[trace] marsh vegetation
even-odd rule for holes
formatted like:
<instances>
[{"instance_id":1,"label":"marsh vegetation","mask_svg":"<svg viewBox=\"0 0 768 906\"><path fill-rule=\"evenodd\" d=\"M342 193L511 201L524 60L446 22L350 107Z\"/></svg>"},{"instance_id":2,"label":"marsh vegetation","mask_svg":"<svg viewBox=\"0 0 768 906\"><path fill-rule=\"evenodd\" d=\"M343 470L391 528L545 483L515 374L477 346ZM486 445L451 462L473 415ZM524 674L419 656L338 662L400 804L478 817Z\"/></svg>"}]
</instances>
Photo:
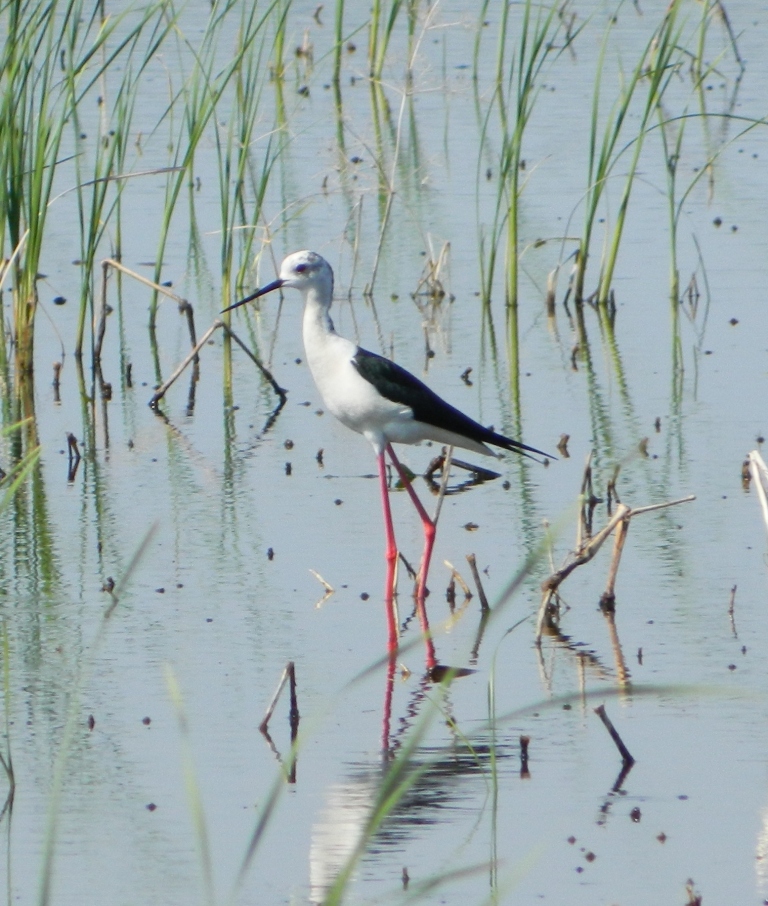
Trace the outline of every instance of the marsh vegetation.
<instances>
[{"instance_id":1,"label":"marsh vegetation","mask_svg":"<svg viewBox=\"0 0 768 906\"><path fill-rule=\"evenodd\" d=\"M376 0L369 7L233 0L209 4L20 1L0 5L0 404L0 646L2 681L0 888L9 902L539 902L758 902L767 897L765 771L765 533L741 463L766 432L764 307L768 12L763 4L699 0L482 4ZM272 278L284 253L313 247L332 263L337 278L334 317L340 331L411 369L461 408L510 435L561 455L548 469L510 457L484 482L455 465L444 502L428 600L439 663L457 670L425 671L406 562L397 578L402 646L396 659L385 657L380 528L369 448L323 414L304 362L296 300L271 298L222 316L222 309ZM391 496L406 561L418 559L420 530L394 486ZM258 729L286 662L293 663L297 708L278 698L266 738ZM592 709L602 703L635 760L629 771ZM420 477L439 449L409 449L403 460Z\"/></svg>"}]
</instances>

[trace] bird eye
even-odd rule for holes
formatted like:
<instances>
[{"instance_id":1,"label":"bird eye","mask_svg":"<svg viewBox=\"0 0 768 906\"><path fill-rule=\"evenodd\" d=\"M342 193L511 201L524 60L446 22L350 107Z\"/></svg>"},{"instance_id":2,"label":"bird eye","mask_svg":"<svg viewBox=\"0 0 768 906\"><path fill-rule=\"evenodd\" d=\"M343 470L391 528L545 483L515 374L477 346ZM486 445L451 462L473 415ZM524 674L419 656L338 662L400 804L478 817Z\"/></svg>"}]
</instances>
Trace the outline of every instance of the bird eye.
<instances>
[{"instance_id":1,"label":"bird eye","mask_svg":"<svg viewBox=\"0 0 768 906\"><path fill-rule=\"evenodd\" d=\"M306 272L308 266L304 263L300 263L295 266L295 271L298 273L302 273Z\"/></svg>"}]
</instances>

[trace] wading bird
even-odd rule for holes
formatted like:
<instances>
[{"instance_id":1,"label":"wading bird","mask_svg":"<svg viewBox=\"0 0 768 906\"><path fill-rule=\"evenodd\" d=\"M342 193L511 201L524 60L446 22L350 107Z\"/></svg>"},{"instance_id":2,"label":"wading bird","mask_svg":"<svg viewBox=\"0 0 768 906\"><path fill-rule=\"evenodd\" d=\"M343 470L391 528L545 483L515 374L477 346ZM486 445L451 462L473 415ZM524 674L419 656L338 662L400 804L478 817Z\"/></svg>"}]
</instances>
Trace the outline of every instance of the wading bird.
<instances>
[{"instance_id":1,"label":"wading bird","mask_svg":"<svg viewBox=\"0 0 768 906\"><path fill-rule=\"evenodd\" d=\"M393 602L395 566L398 555L389 501L385 461L385 452L396 469L420 517L424 533L424 545L416 597L422 628L427 636L429 631L424 604L427 574L436 532L435 525L420 501L392 448L393 443L415 444L425 440L461 447L481 454L497 456L489 445L526 454L550 455L486 428L443 400L415 376L389 359L366 350L336 333L329 312L332 303L334 279L331 265L316 252L305 250L291 253L282 262L279 278L224 310L228 311L280 288L296 288L304 298L303 339L306 356L312 375L327 409L343 424L367 438L376 452L386 535L387 584L386 601L390 652L397 648L398 634Z\"/></svg>"}]
</instances>

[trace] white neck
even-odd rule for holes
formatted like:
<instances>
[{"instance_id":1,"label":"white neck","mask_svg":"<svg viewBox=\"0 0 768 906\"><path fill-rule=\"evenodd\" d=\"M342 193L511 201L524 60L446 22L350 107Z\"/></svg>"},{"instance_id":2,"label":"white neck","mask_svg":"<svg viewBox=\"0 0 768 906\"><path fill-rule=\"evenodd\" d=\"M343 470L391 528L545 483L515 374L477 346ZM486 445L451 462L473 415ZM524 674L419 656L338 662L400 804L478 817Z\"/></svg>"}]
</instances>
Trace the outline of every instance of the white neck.
<instances>
[{"instance_id":1,"label":"white neck","mask_svg":"<svg viewBox=\"0 0 768 906\"><path fill-rule=\"evenodd\" d=\"M314 374L319 360L328 354L329 346L333 346L333 338L337 337L329 312L330 304L322 300L321 295L314 287L310 287L305 294L303 321L303 339L306 355L311 368Z\"/></svg>"},{"instance_id":2,"label":"white neck","mask_svg":"<svg viewBox=\"0 0 768 906\"><path fill-rule=\"evenodd\" d=\"M305 294L302 332L306 358L316 384L328 408L338 417L333 401L338 388L337 382L342 374L352 367L350 363L357 350L356 345L349 340L338 335L335 330L329 314L330 299L310 287Z\"/></svg>"}]
</instances>

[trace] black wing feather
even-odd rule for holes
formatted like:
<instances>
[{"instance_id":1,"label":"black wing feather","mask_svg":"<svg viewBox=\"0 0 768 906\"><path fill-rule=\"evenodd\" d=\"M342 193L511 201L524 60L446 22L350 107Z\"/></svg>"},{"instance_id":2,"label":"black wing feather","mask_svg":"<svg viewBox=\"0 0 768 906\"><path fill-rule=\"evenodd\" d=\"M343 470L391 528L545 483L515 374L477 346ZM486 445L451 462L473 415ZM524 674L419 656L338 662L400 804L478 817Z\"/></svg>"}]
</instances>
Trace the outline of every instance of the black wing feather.
<instances>
[{"instance_id":1,"label":"black wing feather","mask_svg":"<svg viewBox=\"0 0 768 906\"><path fill-rule=\"evenodd\" d=\"M520 452L527 451L551 458L548 454L490 430L445 401L420 380L396 363L375 353L359 348L352 361L361 376L374 386L378 392L388 400L411 408L415 420L468 437L477 441Z\"/></svg>"}]
</instances>

